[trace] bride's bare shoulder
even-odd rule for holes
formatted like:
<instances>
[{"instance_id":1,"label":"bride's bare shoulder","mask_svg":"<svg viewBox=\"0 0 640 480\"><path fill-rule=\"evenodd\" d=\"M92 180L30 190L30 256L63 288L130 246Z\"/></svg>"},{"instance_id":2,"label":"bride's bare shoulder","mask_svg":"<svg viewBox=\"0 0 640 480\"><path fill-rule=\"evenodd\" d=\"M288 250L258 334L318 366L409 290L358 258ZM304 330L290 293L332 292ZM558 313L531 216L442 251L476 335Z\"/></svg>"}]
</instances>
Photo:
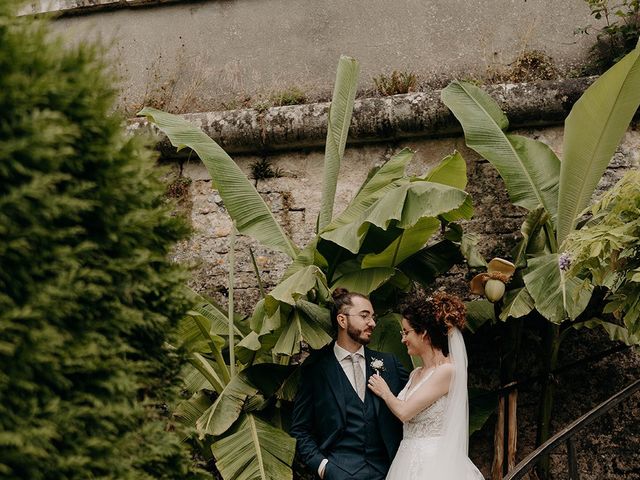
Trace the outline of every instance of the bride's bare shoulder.
<instances>
[{"instance_id":1,"label":"bride's bare shoulder","mask_svg":"<svg viewBox=\"0 0 640 480\"><path fill-rule=\"evenodd\" d=\"M440 365L435 369L434 373L434 377L438 378L449 379L452 377L455 371L455 367L453 363L448 362Z\"/></svg>"}]
</instances>

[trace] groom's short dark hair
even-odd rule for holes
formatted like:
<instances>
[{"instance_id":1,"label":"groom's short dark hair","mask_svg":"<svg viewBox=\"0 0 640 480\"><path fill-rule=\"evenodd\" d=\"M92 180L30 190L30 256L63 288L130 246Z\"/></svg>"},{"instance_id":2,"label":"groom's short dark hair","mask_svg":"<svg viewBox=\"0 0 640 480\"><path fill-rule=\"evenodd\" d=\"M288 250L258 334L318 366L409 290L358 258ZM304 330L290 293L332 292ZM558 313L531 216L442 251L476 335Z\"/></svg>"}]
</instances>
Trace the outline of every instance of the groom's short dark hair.
<instances>
[{"instance_id":1,"label":"groom's short dark hair","mask_svg":"<svg viewBox=\"0 0 640 480\"><path fill-rule=\"evenodd\" d=\"M353 304L352 299L358 297L368 300L368 296L355 292L351 292L344 288L336 288L332 293L332 302L330 306L331 320L334 333L338 332L337 314L344 313L344 307L352 306Z\"/></svg>"}]
</instances>

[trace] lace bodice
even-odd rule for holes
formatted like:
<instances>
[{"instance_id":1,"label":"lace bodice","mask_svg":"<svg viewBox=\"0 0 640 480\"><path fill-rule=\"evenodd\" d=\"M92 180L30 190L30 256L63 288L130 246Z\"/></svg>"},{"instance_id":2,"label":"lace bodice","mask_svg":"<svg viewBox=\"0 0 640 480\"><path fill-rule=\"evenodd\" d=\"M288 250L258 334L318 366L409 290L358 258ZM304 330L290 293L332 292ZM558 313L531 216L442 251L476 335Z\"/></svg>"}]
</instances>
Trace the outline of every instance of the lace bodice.
<instances>
[{"instance_id":1,"label":"lace bodice","mask_svg":"<svg viewBox=\"0 0 640 480\"><path fill-rule=\"evenodd\" d=\"M404 424L403 429L403 439L433 437L442 435L442 431L447 395L444 395ZM411 396L420 386L430 378L434 371L432 370L414 386L412 386L415 370L406 386L397 397L401 400L405 400Z\"/></svg>"}]
</instances>

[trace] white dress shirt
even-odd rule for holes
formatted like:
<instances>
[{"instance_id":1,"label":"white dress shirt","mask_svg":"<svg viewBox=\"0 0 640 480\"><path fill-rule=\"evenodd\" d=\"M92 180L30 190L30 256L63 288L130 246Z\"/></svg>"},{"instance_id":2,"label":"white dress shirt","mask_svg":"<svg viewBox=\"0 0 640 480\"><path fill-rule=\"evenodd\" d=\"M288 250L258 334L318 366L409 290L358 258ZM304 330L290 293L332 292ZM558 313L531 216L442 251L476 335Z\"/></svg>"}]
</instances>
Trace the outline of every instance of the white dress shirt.
<instances>
[{"instance_id":1,"label":"white dress shirt","mask_svg":"<svg viewBox=\"0 0 640 480\"><path fill-rule=\"evenodd\" d=\"M339 346L336 341L334 345L334 353L337 359L355 391L357 393L354 376L354 371L352 361L349 357L352 353ZM362 372L362 385L366 385L366 371L364 346L361 346L357 351L353 353L356 356Z\"/></svg>"}]
</instances>

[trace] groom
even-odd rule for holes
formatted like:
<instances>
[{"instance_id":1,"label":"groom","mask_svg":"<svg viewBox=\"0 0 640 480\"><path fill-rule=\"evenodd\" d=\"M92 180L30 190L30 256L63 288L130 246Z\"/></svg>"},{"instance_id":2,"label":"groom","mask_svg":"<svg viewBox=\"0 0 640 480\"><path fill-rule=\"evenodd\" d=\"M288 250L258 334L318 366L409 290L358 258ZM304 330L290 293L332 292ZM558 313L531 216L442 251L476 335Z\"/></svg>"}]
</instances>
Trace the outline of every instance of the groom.
<instances>
[{"instance_id":1,"label":"groom","mask_svg":"<svg viewBox=\"0 0 640 480\"><path fill-rule=\"evenodd\" d=\"M302 366L301 381L295 402L290 433L297 439L297 450L303 462L325 480L337 480L352 479L373 480L384 479L402 438L402 425L379 398L366 388L368 378L377 370L386 381L394 394L398 393L407 382L407 373L396 358L391 354L373 351L364 347L369 343L375 324L375 316L370 301L363 295L338 288L333 295L332 321L337 330L337 340L320 350L307 359Z\"/></svg>"}]
</instances>

